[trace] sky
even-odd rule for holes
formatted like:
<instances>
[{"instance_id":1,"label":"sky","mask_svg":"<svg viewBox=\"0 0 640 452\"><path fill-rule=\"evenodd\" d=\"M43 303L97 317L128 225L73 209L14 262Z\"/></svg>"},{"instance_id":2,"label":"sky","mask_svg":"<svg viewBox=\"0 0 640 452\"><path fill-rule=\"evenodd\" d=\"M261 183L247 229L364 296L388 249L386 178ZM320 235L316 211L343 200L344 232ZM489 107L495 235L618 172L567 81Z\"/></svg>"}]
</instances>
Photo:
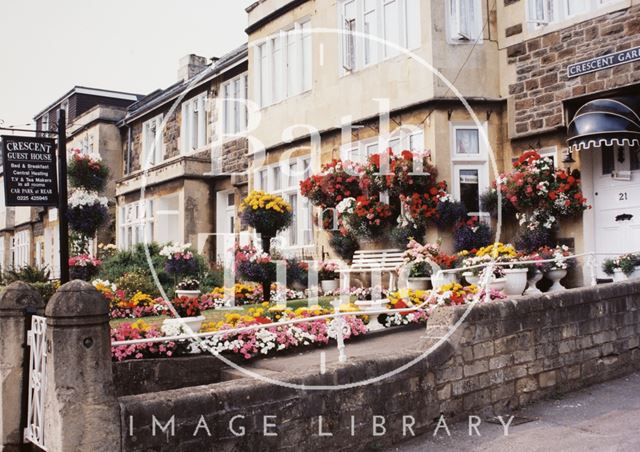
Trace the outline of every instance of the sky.
<instances>
[{"instance_id":1,"label":"sky","mask_svg":"<svg viewBox=\"0 0 640 452\"><path fill-rule=\"evenodd\" d=\"M245 29L247 21L245 8L256 0L0 0L0 120L4 128L10 125L20 127L33 122L33 117L76 85L145 94L157 89L166 87L177 81L178 62L181 57L191 53L209 57L220 56L246 41Z\"/></svg>"}]
</instances>

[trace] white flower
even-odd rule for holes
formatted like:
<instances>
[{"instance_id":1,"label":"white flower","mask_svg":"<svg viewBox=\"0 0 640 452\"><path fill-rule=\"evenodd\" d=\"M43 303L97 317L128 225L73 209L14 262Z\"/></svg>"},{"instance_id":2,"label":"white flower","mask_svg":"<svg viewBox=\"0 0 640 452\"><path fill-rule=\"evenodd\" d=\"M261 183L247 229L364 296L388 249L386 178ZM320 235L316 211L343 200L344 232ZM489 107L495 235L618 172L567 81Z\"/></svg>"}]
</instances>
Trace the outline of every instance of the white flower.
<instances>
[{"instance_id":1,"label":"white flower","mask_svg":"<svg viewBox=\"0 0 640 452\"><path fill-rule=\"evenodd\" d=\"M69 198L68 203L70 207L91 206L96 204L100 204L107 208L108 205L108 201L106 197L102 197L98 196L97 192L90 192L83 189L75 189Z\"/></svg>"},{"instance_id":2,"label":"white flower","mask_svg":"<svg viewBox=\"0 0 640 452\"><path fill-rule=\"evenodd\" d=\"M169 244L164 246L159 253L161 256L170 257L177 253L183 253L192 246L188 243L183 245L175 244Z\"/></svg>"},{"instance_id":3,"label":"white flower","mask_svg":"<svg viewBox=\"0 0 640 452\"><path fill-rule=\"evenodd\" d=\"M355 201L356 201L353 197L349 197L344 199L337 204L336 209L340 214L347 213L353 213L354 205L355 207Z\"/></svg>"}]
</instances>

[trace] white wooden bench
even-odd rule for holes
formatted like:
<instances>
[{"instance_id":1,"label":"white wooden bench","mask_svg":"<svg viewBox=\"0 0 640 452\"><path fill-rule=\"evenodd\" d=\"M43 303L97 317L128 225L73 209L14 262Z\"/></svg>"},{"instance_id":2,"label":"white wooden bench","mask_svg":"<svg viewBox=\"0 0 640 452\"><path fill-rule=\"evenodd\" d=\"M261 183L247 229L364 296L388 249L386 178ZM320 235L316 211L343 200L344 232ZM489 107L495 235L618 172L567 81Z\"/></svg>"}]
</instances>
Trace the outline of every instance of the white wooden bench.
<instances>
[{"instance_id":1,"label":"white wooden bench","mask_svg":"<svg viewBox=\"0 0 640 452\"><path fill-rule=\"evenodd\" d=\"M348 277L353 273L363 273L388 272L390 276L389 279L389 290L397 290L397 284L398 276L397 272L398 268L403 262L403 251L396 249L388 249L384 250L360 250L355 252L353 257L351 266L347 269L339 270ZM350 277L348 280L348 288L350 285Z\"/></svg>"}]
</instances>

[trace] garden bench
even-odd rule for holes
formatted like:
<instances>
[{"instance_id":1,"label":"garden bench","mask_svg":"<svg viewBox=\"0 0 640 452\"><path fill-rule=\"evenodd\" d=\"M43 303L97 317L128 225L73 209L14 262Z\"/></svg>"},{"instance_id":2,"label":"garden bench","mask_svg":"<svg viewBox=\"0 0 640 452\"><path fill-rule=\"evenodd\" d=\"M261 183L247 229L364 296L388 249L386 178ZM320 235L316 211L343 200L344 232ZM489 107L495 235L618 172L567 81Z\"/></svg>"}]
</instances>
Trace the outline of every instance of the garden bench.
<instances>
[{"instance_id":1,"label":"garden bench","mask_svg":"<svg viewBox=\"0 0 640 452\"><path fill-rule=\"evenodd\" d=\"M353 257L351 266L347 269L340 270L341 272L349 274L354 273L369 273L373 271L386 272L390 273L389 282L389 290L397 290L398 269L403 263L403 251L398 249L385 249L383 250L360 250L355 252Z\"/></svg>"}]
</instances>

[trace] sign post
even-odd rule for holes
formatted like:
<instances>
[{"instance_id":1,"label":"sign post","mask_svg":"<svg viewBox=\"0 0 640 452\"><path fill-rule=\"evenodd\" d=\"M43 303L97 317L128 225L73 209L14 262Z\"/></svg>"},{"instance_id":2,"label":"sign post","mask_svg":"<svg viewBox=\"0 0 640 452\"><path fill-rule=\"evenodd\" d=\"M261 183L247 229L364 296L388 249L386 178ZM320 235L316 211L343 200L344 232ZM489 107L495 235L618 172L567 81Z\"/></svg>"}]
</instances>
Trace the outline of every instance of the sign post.
<instances>
[{"instance_id":1,"label":"sign post","mask_svg":"<svg viewBox=\"0 0 640 452\"><path fill-rule=\"evenodd\" d=\"M4 174L5 205L13 207L57 207L59 211L60 276L61 282L66 283L69 279L69 241L67 211L68 209L66 139L66 113L60 109L58 119L58 153L56 166L56 147L55 140L51 138L2 135L2 154Z\"/></svg>"},{"instance_id":2,"label":"sign post","mask_svg":"<svg viewBox=\"0 0 640 452\"><path fill-rule=\"evenodd\" d=\"M60 198L59 207L59 233L60 255L60 275L61 285L69 281L69 231L67 214L68 208L67 177L67 163L66 140L66 112L63 108L58 111L58 155L59 177L59 194Z\"/></svg>"}]
</instances>

